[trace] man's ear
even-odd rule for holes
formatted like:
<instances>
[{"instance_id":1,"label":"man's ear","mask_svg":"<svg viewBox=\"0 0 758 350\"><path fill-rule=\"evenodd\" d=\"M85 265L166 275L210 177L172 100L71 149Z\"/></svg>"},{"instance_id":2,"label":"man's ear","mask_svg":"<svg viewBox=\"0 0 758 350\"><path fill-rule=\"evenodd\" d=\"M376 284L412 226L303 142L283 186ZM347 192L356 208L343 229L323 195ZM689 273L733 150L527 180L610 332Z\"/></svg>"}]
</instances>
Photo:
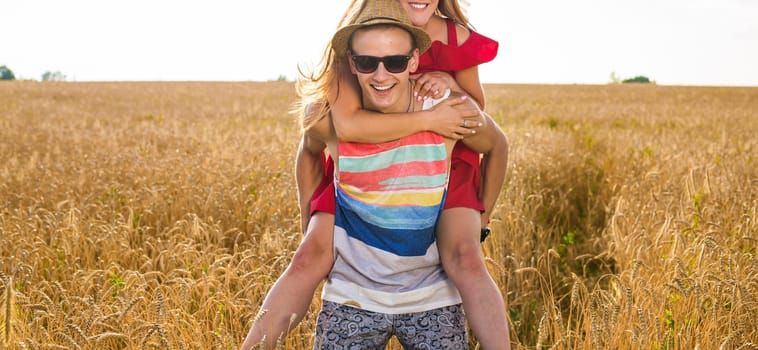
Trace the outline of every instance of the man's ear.
<instances>
[{"instance_id":1,"label":"man's ear","mask_svg":"<svg viewBox=\"0 0 758 350\"><path fill-rule=\"evenodd\" d=\"M414 72L417 70L419 63L419 56L420 58L419 49L417 48L415 49L414 49L410 59L409 62L409 72Z\"/></svg>"},{"instance_id":2,"label":"man's ear","mask_svg":"<svg viewBox=\"0 0 758 350\"><path fill-rule=\"evenodd\" d=\"M346 54L346 60L348 61L351 73L355 75L358 73L354 66L355 63L354 62L351 57L352 57L352 53L351 51L347 51Z\"/></svg>"}]
</instances>

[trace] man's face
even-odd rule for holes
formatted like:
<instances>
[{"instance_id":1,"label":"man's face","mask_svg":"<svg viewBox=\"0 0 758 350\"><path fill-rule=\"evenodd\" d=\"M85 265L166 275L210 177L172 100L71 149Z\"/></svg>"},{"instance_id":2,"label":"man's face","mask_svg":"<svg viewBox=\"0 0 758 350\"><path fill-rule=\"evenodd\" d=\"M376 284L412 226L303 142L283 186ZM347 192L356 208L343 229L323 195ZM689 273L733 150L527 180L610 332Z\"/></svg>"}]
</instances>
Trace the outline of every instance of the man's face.
<instances>
[{"instance_id":1,"label":"man's face","mask_svg":"<svg viewBox=\"0 0 758 350\"><path fill-rule=\"evenodd\" d=\"M362 91L364 107L386 113L397 112L406 112L410 102L410 84L409 80L410 72L416 69L418 62L418 49L411 52L412 42L410 34L402 28L389 26L356 31L352 38L352 51L348 52L351 71L357 78ZM406 63L407 58L407 65L404 70L398 72ZM377 63L378 58L384 60ZM367 72L375 67L375 71Z\"/></svg>"}]
</instances>

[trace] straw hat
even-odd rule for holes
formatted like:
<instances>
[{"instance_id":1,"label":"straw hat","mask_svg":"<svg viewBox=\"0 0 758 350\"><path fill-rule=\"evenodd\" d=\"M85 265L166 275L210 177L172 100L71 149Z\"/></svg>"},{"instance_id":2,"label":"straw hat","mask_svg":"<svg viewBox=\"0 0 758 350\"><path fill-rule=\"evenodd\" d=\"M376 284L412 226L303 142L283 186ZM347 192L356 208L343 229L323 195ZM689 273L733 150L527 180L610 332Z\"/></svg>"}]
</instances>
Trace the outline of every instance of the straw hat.
<instances>
[{"instance_id":1,"label":"straw hat","mask_svg":"<svg viewBox=\"0 0 758 350\"><path fill-rule=\"evenodd\" d=\"M405 11L398 0L365 0L364 6L360 11L355 24L347 25L339 29L334 35L332 41L332 47L337 55L342 55L348 50L348 43L353 33L358 29L378 24L389 24L396 25L408 31L412 35L421 54L431 46L431 38L425 31L413 25Z\"/></svg>"}]
</instances>

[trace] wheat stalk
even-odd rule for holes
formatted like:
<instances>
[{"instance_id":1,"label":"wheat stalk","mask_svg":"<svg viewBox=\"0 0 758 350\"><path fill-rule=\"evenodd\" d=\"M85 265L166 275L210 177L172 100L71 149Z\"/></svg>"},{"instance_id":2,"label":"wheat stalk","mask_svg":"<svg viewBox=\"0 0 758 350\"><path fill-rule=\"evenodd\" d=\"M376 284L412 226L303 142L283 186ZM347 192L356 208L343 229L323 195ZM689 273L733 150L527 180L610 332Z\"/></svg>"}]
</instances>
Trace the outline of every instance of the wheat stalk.
<instances>
[{"instance_id":1,"label":"wheat stalk","mask_svg":"<svg viewBox=\"0 0 758 350\"><path fill-rule=\"evenodd\" d=\"M124 309L120 314L118 318L118 322L119 324L123 323L128 312L139 302L145 299L141 296L139 297L134 299L130 301Z\"/></svg>"},{"instance_id":2,"label":"wheat stalk","mask_svg":"<svg viewBox=\"0 0 758 350\"><path fill-rule=\"evenodd\" d=\"M89 337L88 340L89 341L95 342L106 341L110 339L117 339L126 340L127 336L121 333L111 332L105 332Z\"/></svg>"},{"instance_id":3,"label":"wheat stalk","mask_svg":"<svg viewBox=\"0 0 758 350\"><path fill-rule=\"evenodd\" d=\"M15 303L14 292L12 286L13 277L8 277L5 283L1 302L0 311L0 328L2 328L2 344L4 348L8 347L13 341L13 319Z\"/></svg>"},{"instance_id":4,"label":"wheat stalk","mask_svg":"<svg viewBox=\"0 0 758 350\"><path fill-rule=\"evenodd\" d=\"M78 335L79 338L84 340L86 345L87 340L88 342L88 337L86 337L83 331L75 324L71 323L67 323L66 325L66 329L70 331L74 334Z\"/></svg>"},{"instance_id":5,"label":"wheat stalk","mask_svg":"<svg viewBox=\"0 0 758 350\"><path fill-rule=\"evenodd\" d=\"M61 332L57 332L55 335L55 338L61 340L65 341L68 344L69 348L73 348L74 349L79 350L82 348L81 347L72 337L65 333Z\"/></svg>"},{"instance_id":6,"label":"wheat stalk","mask_svg":"<svg viewBox=\"0 0 758 350\"><path fill-rule=\"evenodd\" d=\"M544 345L548 339L549 334L548 330L548 326L547 322L548 322L546 315L542 314L544 315L540 318L538 329L538 334L536 346L537 349L541 349Z\"/></svg>"}]
</instances>

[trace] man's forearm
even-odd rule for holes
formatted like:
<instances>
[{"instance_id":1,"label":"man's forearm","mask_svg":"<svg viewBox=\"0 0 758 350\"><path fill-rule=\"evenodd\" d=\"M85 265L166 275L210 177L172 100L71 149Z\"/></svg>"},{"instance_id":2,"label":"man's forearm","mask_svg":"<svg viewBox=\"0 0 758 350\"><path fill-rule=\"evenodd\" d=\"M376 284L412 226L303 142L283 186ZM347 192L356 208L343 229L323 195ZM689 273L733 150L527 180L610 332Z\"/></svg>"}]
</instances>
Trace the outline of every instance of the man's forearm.
<instances>
[{"instance_id":1,"label":"man's forearm","mask_svg":"<svg viewBox=\"0 0 758 350\"><path fill-rule=\"evenodd\" d=\"M316 152L307 146L308 140L305 136L301 141L296 157L295 168L297 190L299 206L301 217L301 228L303 233L305 233L310 219L310 202L313 194L323 178L323 152Z\"/></svg>"}]
</instances>

